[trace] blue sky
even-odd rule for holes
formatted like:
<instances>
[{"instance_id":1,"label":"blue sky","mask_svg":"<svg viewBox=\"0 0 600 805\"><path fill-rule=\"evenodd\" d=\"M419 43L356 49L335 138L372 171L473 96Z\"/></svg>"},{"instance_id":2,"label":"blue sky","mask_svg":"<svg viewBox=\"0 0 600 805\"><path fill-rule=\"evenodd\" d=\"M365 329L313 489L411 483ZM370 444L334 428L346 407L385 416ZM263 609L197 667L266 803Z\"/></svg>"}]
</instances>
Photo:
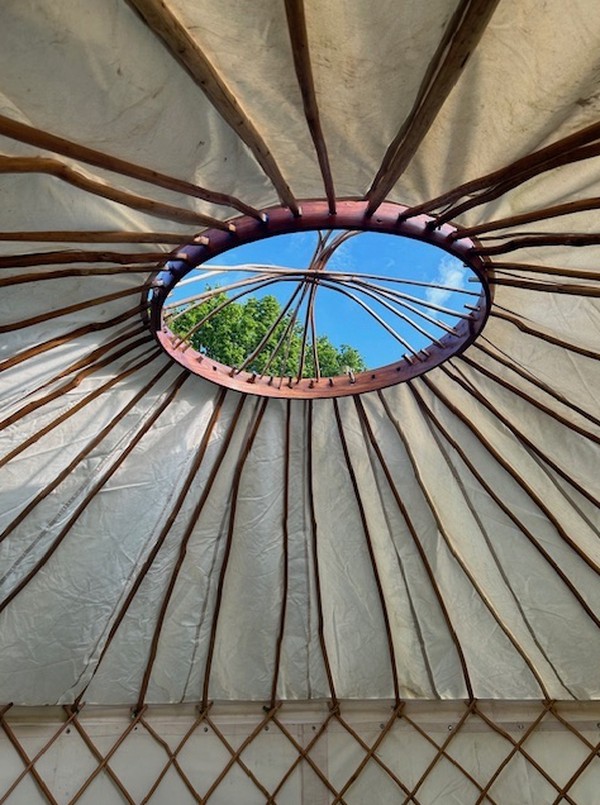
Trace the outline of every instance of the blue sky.
<instances>
[{"instance_id":1,"label":"blue sky","mask_svg":"<svg viewBox=\"0 0 600 805\"><path fill-rule=\"evenodd\" d=\"M422 281L432 281L471 291L479 291L478 285L468 283L468 277L474 274L459 261L432 245L402 237L369 232L359 234L342 244L327 264L328 270L357 274L376 274ZM282 235L242 246L220 255L189 274L185 281L172 292L168 302L179 300L202 292L208 284L223 286L251 276L243 271L231 271L231 267L254 264L306 269L317 242L317 232L307 232ZM351 299L338 292L321 287L317 293L316 320L318 334L326 334L335 345L350 344L360 351L370 368L400 359L406 350L383 326ZM474 303L473 298L461 293L457 294L438 288L429 288L372 280L379 285L438 305L451 307L465 313L463 303ZM428 343L428 339L376 301L354 288L347 288L366 304L415 349L420 349ZM255 295L273 294L284 305L296 285L290 282L277 282ZM438 338L443 335L443 330L400 307L405 313ZM452 323L450 317L412 302L426 313L447 323ZM299 321L304 322L303 306L300 311ZM230 268L217 274L219 266Z\"/></svg>"}]
</instances>

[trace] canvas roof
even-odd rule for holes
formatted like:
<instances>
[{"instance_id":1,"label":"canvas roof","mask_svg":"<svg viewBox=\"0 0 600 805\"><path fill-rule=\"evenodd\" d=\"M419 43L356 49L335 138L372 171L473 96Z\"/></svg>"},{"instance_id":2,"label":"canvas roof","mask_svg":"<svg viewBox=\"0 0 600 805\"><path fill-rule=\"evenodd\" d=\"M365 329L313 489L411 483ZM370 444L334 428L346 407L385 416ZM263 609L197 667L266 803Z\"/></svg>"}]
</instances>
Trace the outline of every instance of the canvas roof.
<instances>
[{"instance_id":1,"label":"canvas roof","mask_svg":"<svg viewBox=\"0 0 600 805\"><path fill-rule=\"evenodd\" d=\"M291 699L593 699L599 694L599 404L600 148L598 52L600 21L594 2L476 2L251 2L14 0L0 10L1 369L0 699L21 704L91 703L122 704ZM329 189L335 197L420 205L465 227L489 226L494 303L483 333L464 353L416 379L379 392L335 400L269 400L222 389L184 371L160 349L140 316L140 296L163 256L205 229L252 210L325 198Z\"/></svg>"}]
</instances>

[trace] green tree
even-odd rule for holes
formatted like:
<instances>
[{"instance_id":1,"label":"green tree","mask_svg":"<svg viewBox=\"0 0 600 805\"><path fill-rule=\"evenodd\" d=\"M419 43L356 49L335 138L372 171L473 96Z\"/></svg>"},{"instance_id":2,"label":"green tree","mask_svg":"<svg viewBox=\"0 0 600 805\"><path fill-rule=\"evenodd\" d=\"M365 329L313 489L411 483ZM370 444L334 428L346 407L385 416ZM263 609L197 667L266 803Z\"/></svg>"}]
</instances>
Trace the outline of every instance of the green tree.
<instances>
[{"instance_id":1,"label":"green tree","mask_svg":"<svg viewBox=\"0 0 600 805\"><path fill-rule=\"evenodd\" d=\"M195 349L220 362L233 367L241 367L248 358L253 356L244 367L247 371L286 376L296 376L299 370L302 350L303 326L297 321L293 323L289 314L281 316L282 307L272 294L259 298L251 297L244 302L230 301L225 293L221 291L195 307L177 311L173 321L167 323L175 334L186 339ZM317 350L321 375L325 377L366 370L366 365L358 350L344 343L338 350L325 334L317 337ZM312 345L306 343L303 376L312 378L316 375Z\"/></svg>"}]
</instances>

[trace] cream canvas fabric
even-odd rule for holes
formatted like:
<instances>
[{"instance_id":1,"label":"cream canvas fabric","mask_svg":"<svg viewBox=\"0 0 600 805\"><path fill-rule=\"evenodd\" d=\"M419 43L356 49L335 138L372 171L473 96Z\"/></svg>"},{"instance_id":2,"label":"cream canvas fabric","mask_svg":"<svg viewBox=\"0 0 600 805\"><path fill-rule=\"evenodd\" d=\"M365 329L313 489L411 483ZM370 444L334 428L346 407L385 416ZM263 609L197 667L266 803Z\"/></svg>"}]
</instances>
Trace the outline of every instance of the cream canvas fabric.
<instances>
[{"instance_id":1,"label":"cream canvas fabric","mask_svg":"<svg viewBox=\"0 0 600 805\"><path fill-rule=\"evenodd\" d=\"M242 214L234 205L192 195L192 184L261 211L287 201L325 198L324 182L304 111L284 2L13 1L0 9L0 282L1 286L0 701L20 707L77 704L130 707L227 703L339 702L460 701L594 701L600 692L599 594L599 263L600 131L548 155L546 167L528 173L533 154L597 124L600 104L597 62L600 16L593 2L546 2L453 3L304 1L315 98L337 198L362 199L368 193L391 143L404 125L406 164L385 197L416 206L523 159L530 161L450 202L457 205L490 187L499 191L451 219L466 228L588 199L589 205L489 230L486 248L527 237L520 248L488 256L496 280L490 317L481 336L461 355L404 385L336 401L268 400L224 390L184 371L160 349L139 314L142 295L161 258L211 225ZM481 32L457 68L451 60L482 15ZM561 793L551 786L548 798L496 799L503 802L551 801ZM170 188L135 165L181 182ZM188 37L174 56L169 32ZM593 802L593 777L577 801ZM213 72L202 86L197 64ZM102 241L102 232L133 234ZM301 801L300 789L280 801ZM597 758L586 773L599 775ZM445 31L455 32L441 51Z\"/></svg>"}]
</instances>

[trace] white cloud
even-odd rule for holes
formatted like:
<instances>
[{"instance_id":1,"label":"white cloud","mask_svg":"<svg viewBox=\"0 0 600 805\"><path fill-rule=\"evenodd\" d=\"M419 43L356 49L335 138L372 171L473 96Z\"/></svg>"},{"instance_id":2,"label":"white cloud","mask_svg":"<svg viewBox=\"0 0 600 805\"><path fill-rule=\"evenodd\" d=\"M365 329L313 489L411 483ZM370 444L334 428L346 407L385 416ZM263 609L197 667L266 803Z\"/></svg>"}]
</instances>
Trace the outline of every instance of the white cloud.
<instances>
[{"instance_id":1,"label":"white cloud","mask_svg":"<svg viewBox=\"0 0 600 805\"><path fill-rule=\"evenodd\" d=\"M353 238L342 243L334 252L327 264L327 268L331 270L349 272L356 272L358 269L358 264L354 252Z\"/></svg>"},{"instance_id":2,"label":"white cloud","mask_svg":"<svg viewBox=\"0 0 600 805\"><path fill-rule=\"evenodd\" d=\"M316 246L317 238L315 231L307 231L305 232L298 232L282 236L285 238L285 247L290 254L296 255L299 253L310 255Z\"/></svg>"},{"instance_id":3,"label":"white cloud","mask_svg":"<svg viewBox=\"0 0 600 805\"><path fill-rule=\"evenodd\" d=\"M439 264L437 274L433 281L441 285L450 286L461 289L466 287L467 273L465 268L461 262L454 258L450 257L444 257ZM426 300L433 304L442 305L450 298L452 291L439 288L430 287L426 291Z\"/></svg>"}]
</instances>

